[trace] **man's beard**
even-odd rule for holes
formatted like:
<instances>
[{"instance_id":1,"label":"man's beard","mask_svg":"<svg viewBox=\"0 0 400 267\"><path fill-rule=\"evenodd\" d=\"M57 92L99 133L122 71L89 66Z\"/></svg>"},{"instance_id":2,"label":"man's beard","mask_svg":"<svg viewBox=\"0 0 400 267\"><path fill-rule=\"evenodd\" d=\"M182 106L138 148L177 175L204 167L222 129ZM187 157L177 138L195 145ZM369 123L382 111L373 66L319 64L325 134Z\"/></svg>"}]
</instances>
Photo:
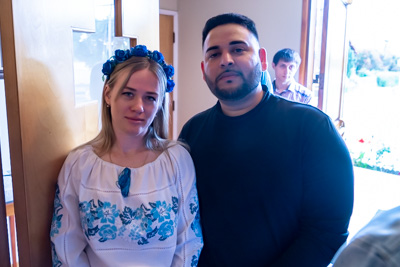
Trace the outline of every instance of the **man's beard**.
<instances>
[{"instance_id":1,"label":"man's beard","mask_svg":"<svg viewBox=\"0 0 400 267\"><path fill-rule=\"evenodd\" d=\"M243 84L235 89L220 89L217 85L217 81L212 82L206 74L205 76L205 80L212 93L220 100L238 100L242 99L257 88L261 80L262 71L261 70L260 63L258 63L250 73L247 78L243 76L243 72L234 72L242 78Z\"/></svg>"}]
</instances>

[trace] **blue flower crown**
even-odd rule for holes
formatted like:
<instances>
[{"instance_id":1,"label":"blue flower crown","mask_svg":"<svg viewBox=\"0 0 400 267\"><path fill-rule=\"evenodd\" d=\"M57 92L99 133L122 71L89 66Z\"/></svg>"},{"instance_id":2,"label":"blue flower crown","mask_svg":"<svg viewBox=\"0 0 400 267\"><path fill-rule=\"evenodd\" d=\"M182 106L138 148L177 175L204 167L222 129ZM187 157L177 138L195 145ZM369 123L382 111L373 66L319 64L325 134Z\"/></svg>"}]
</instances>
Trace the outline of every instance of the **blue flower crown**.
<instances>
[{"instance_id":1,"label":"blue flower crown","mask_svg":"<svg viewBox=\"0 0 400 267\"><path fill-rule=\"evenodd\" d=\"M125 61L133 56L140 57L146 57L158 63L163 69L166 75L167 79L167 84L166 93L172 92L175 85L174 81L171 79L174 74L174 67L165 63L163 54L156 50L152 51L146 49L148 48L144 45L138 45L126 50L117 49L114 55L103 64L102 72L109 80L111 74L114 70L116 65ZM103 78L104 81L104 75Z\"/></svg>"}]
</instances>

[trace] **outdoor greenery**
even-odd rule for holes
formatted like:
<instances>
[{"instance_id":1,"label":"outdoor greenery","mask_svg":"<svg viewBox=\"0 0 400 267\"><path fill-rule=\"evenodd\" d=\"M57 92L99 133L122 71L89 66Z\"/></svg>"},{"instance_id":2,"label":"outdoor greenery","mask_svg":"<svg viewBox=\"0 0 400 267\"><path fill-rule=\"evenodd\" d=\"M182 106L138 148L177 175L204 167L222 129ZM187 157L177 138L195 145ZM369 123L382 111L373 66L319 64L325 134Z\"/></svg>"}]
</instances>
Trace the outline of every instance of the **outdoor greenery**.
<instances>
[{"instance_id":1,"label":"outdoor greenery","mask_svg":"<svg viewBox=\"0 0 400 267\"><path fill-rule=\"evenodd\" d=\"M392 86L399 85L400 57L392 54L388 52L380 52L376 50L366 50L356 51L350 42L349 46L348 59L347 77L350 78L353 73L361 77L368 76L371 71L376 71L381 73L377 77L377 85L381 87Z\"/></svg>"},{"instance_id":2,"label":"outdoor greenery","mask_svg":"<svg viewBox=\"0 0 400 267\"><path fill-rule=\"evenodd\" d=\"M345 92L345 108L347 112L346 122L349 126L344 137L355 166L364 168L393 174L400 175L400 142L396 135L400 129L400 124L397 117L400 111L397 100L400 95L400 57L386 52L380 52L377 50L364 50L356 51L350 42L349 47L347 77Z\"/></svg>"}]
</instances>

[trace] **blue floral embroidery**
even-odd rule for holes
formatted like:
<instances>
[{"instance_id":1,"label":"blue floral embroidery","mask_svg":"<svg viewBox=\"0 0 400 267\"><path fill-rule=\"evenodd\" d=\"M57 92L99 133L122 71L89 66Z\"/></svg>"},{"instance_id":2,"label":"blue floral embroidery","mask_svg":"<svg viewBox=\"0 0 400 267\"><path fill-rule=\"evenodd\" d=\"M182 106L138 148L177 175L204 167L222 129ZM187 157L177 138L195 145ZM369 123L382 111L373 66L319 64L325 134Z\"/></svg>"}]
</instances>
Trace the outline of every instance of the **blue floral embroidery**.
<instances>
[{"instance_id":1,"label":"blue floral embroidery","mask_svg":"<svg viewBox=\"0 0 400 267\"><path fill-rule=\"evenodd\" d=\"M102 203L97 209L97 213L99 218L100 218L101 223L110 223L114 224L115 222L115 217L116 219L119 215L119 210L116 210L116 205L110 206L112 205L108 202L104 202L104 205L103 203L99 201L99 204Z\"/></svg>"},{"instance_id":2,"label":"blue floral embroidery","mask_svg":"<svg viewBox=\"0 0 400 267\"><path fill-rule=\"evenodd\" d=\"M56 252L55 247L55 246L53 242L51 242L52 259L52 266L55 267L59 267L63 264L59 261L58 256Z\"/></svg>"},{"instance_id":3,"label":"blue floral embroidery","mask_svg":"<svg viewBox=\"0 0 400 267\"><path fill-rule=\"evenodd\" d=\"M172 209L173 210L176 215L178 211L178 204L179 202L177 197L172 197L172 206L173 204Z\"/></svg>"},{"instance_id":4,"label":"blue floral embroidery","mask_svg":"<svg viewBox=\"0 0 400 267\"><path fill-rule=\"evenodd\" d=\"M102 226L99 231L99 235L101 236L101 239L99 239L100 242L104 242L108 240L112 240L116 238L117 228L115 225L112 225L106 224Z\"/></svg>"},{"instance_id":5,"label":"blue floral embroidery","mask_svg":"<svg viewBox=\"0 0 400 267\"><path fill-rule=\"evenodd\" d=\"M173 221L172 215L178 214L178 197L172 197L172 204L164 201L149 202L149 209L143 204L139 207L135 209L126 206L121 213L116 207L116 205L98 200L96 205L94 200L80 202L79 207L81 214L81 224L88 239L93 236L99 235L99 241L102 242L115 239L117 236L128 240L137 242L137 244L142 245L148 244L150 239L158 235L161 242L173 235L176 227L176 215ZM122 224L118 229L116 225L121 225Z\"/></svg>"},{"instance_id":6,"label":"blue floral embroidery","mask_svg":"<svg viewBox=\"0 0 400 267\"><path fill-rule=\"evenodd\" d=\"M195 216L195 218L191 225L191 228L194 232L197 237L202 237L202 233L201 229L200 220L199 212L197 212Z\"/></svg>"},{"instance_id":7,"label":"blue floral embroidery","mask_svg":"<svg viewBox=\"0 0 400 267\"><path fill-rule=\"evenodd\" d=\"M62 225L61 220L63 216L64 215L58 213L63 209L63 208L62 204L61 204L59 196L60 192L58 184L56 186L56 190L54 204L54 208L52 220L50 235L52 237L59 233L59 229L60 229Z\"/></svg>"},{"instance_id":8,"label":"blue floral embroidery","mask_svg":"<svg viewBox=\"0 0 400 267\"><path fill-rule=\"evenodd\" d=\"M171 204L168 204L168 206L164 200L162 203L160 201L156 201L156 203L151 203L150 201L149 205L153 208L151 211L153 218L159 222L163 222L164 220L165 219L169 220L171 218L170 214L172 209Z\"/></svg>"},{"instance_id":9,"label":"blue floral embroidery","mask_svg":"<svg viewBox=\"0 0 400 267\"><path fill-rule=\"evenodd\" d=\"M174 231L174 222L172 220L168 220L170 221L167 221L162 224L161 225L158 234L162 236L158 239L161 241L163 241L165 240L169 237L173 235Z\"/></svg>"},{"instance_id":10,"label":"blue floral embroidery","mask_svg":"<svg viewBox=\"0 0 400 267\"><path fill-rule=\"evenodd\" d=\"M81 214L81 224L87 238L90 239L90 236L94 236L98 233L99 229L99 225L94 225L95 221L99 219L97 215L97 210L98 206L95 205L94 200L92 200L88 202L87 201L81 202L79 203L79 207ZM99 205L99 206L104 204L100 201L98 201Z\"/></svg>"},{"instance_id":11,"label":"blue floral embroidery","mask_svg":"<svg viewBox=\"0 0 400 267\"><path fill-rule=\"evenodd\" d=\"M198 197L196 196L192 198L193 202L191 203L190 204L190 209L192 214L196 213L195 218L191 224L191 228L194 232L197 237L202 237L202 234L200 222L200 216L199 212Z\"/></svg>"},{"instance_id":12,"label":"blue floral embroidery","mask_svg":"<svg viewBox=\"0 0 400 267\"><path fill-rule=\"evenodd\" d=\"M198 264L198 262L201 250L198 250L197 253L197 255L193 255L192 258L191 263L191 267L196 267Z\"/></svg>"}]
</instances>

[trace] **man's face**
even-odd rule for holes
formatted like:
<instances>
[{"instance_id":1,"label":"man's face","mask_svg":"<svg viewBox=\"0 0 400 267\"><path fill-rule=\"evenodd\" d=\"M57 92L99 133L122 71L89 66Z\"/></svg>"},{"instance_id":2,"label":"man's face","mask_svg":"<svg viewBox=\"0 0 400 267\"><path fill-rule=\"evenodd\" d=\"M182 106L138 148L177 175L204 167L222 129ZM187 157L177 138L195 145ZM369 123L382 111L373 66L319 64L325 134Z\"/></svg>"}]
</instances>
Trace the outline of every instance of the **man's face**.
<instances>
[{"instance_id":1,"label":"man's face","mask_svg":"<svg viewBox=\"0 0 400 267\"><path fill-rule=\"evenodd\" d=\"M275 72L275 76L277 81L281 84L290 84L293 80L298 68L297 64L293 61L292 62L288 62L281 60L279 60L277 64L272 63L272 66Z\"/></svg>"},{"instance_id":2,"label":"man's face","mask_svg":"<svg viewBox=\"0 0 400 267\"><path fill-rule=\"evenodd\" d=\"M204 41L203 52L204 60L201 64L204 79L212 92L219 100L238 100L243 98L256 89L260 83L262 70L259 53L260 48L256 37L248 30L244 27L237 24L227 24L218 26L211 30Z\"/></svg>"}]
</instances>

